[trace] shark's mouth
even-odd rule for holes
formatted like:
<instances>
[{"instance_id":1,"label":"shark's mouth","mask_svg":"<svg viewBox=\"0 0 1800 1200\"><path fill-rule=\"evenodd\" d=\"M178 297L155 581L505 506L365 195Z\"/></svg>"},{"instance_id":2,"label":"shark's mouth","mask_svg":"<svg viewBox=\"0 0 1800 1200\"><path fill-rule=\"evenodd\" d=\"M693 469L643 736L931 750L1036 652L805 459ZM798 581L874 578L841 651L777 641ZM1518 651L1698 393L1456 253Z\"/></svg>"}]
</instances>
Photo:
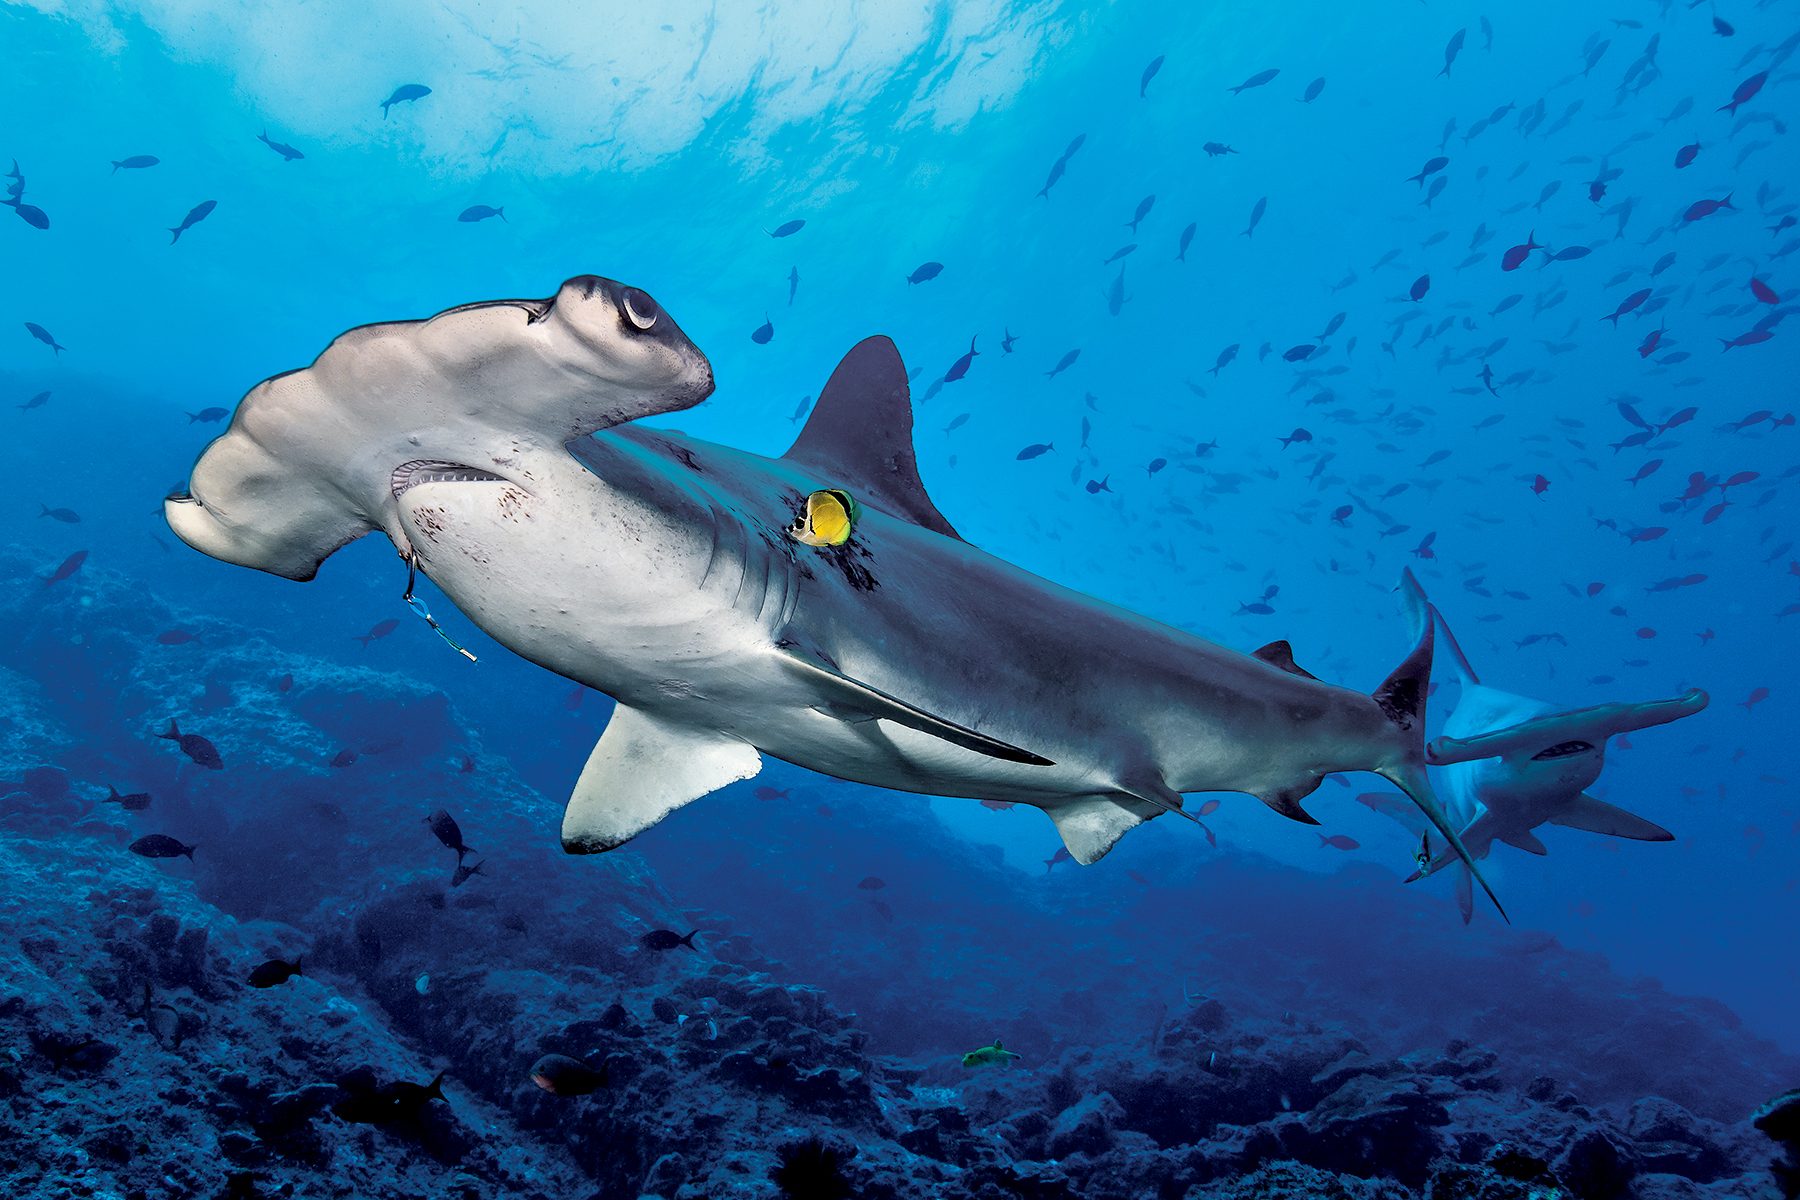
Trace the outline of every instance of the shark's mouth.
<instances>
[{"instance_id":1,"label":"shark's mouth","mask_svg":"<svg viewBox=\"0 0 1800 1200\"><path fill-rule=\"evenodd\" d=\"M1533 761L1546 761L1569 757L1589 752L1595 749L1591 743L1581 740L1571 740L1556 744L1539 752L1533 756Z\"/></svg>"},{"instance_id":2,"label":"shark's mouth","mask_svg":"<svg viewBox=\"0 0 1800 1200\"><path fill-rule=\"evenodd\" d=\"M509 482L505 477L468 465L442 460L422 460L409 461L395 468L391 475L391 492L396 499L412 488L425 483L448 483Z\"/></svg>"}]
</instances>

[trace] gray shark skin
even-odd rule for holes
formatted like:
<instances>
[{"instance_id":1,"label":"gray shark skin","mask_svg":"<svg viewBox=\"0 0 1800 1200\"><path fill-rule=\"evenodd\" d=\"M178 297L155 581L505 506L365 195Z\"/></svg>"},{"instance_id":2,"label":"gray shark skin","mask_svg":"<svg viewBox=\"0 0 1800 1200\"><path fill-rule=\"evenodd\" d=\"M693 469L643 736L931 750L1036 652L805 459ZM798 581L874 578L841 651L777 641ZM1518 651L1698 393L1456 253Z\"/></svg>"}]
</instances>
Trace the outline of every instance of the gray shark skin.
<instances>
[{"instance_id":1,"label":"gray shark skin","mask_svg":"<svg viewBox=\"0 0 1800 1200\"><path fill-rule=\"evenodd\" d=\"M1077 862L1094 863L1129 829L1164 812L1183 812L1182 792L1247 791L1290 818L1312 822L1299 803L1329 772L1374 770L1402 788L1455 852L1461 844L1426 783L1423 708L1434 634L1427 622L1413 651L1373 696L1320 682L1295 665L1285 642L1247 656L1035 577L964 542L926 495L913 457L911 401L899 353L884 336L860 342L837 367L791 451L777 460L626 422L693 405L712 391L711 365L645 293L586 276L564 284L554 303L515 301L466 306L424 321L364 327L341 337L309 368L259 384L193 470L191 493L166 501L169 524L189 544L224 560L303 580L348 539L378 528L472 620L520 656L614 697L619 704L572 793L561 834L570 853L612 850L688 802L757 773L763 753L840 778L907 792L1011 801L1045 809ZM861 508L847 543L812 547L791 535L811 492L848 491Z\"/></svg>"},{"instance_id":2,"label":"gray shark skin","mask_svg":"<svg viewBox=\"0 0 1800 1200\"><path fill-rule=\"evenodd\" d=\"M1447 814L1460 831L1467 851L1477 859L1486 857L1496 841L1541 856L1548 850L1533 831L1546 824L1641 841L1672 841L1674 835L1656 824L1586 794L1603 771L1607 741L1611 737L1675 721L1705 709L1709 697L1697 688L1665 700L1606 704L1561 712L1552 704L1482 685L1442 616L1407 569L1402 585L1416 621L1437 627L1460 687L1456 706L1445 719L1441 736L1427 744L1426 759L1437 771ZM1465 923L1473 916L1468 879L1458 874L1458 898ZM1458 860L1455 854L1440 854L1412 877L1420 878ZM1412 813L1396 804L1382 809L1419 832Z\"/></svg>"}]
</instances>

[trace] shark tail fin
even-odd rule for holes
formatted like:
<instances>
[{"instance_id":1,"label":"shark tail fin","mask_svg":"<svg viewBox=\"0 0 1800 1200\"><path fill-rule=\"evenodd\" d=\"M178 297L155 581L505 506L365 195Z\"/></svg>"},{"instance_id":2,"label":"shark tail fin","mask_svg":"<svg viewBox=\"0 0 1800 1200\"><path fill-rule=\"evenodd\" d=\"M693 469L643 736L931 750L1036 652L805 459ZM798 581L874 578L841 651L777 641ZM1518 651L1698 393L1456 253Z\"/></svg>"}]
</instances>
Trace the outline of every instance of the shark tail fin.
<instances>
[{"instance_id":1,"label":"shark tail fin","mask_svg":"<svg viewBox=\"0 0 1800 1200\"><path fill-rule=\"evenodd\" d=\"M1385 763L1371 768L1401 789L1427 819L1486 894L1504 921L1511 922L1438 802L1427 775L1424 743L1425 709L1434 650L1435 621L1426 621L1410 654L1374 692L1372 698L1399 735L1398 752Z\"/></svg>"},{"instance_id":2,"label":"shark tail fin","mask_svg":"<svg viewBox=\"0 0 1800 1200\"><path fill-rule=\"evenodd\" d=\"M1480 680L1441 613L1428 599L1422 587L1409 568L1403 568L1401 589L1405 597L1409 616L1413 622L1415 631L1426 622L1435 622L1437 632L1443 637L1459 682L1465 685L1480 685Z\"/></svg>"}]
</instances>

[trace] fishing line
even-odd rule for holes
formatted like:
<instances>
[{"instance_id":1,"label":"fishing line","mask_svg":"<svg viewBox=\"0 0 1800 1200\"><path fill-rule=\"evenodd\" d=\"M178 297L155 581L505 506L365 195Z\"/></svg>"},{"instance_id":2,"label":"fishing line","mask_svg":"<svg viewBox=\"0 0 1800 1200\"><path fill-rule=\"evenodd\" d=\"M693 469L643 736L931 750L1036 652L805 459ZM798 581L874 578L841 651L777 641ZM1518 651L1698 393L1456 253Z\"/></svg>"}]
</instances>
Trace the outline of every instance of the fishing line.
<instances>
[{"instance_id":1,"label":"fishing line","mask_svg":"<svg viewBox=\"0 0 1800 1200\"><path fill-rule=\"evenodd\" d=\"M415 594L418 558L416 551L403 555L408 567L408 581L403 600L413 612L417 615L448 645L471 662L478 662L477 656L451 638L433 617L424 601Z\"/></svg>"}]
</instances>

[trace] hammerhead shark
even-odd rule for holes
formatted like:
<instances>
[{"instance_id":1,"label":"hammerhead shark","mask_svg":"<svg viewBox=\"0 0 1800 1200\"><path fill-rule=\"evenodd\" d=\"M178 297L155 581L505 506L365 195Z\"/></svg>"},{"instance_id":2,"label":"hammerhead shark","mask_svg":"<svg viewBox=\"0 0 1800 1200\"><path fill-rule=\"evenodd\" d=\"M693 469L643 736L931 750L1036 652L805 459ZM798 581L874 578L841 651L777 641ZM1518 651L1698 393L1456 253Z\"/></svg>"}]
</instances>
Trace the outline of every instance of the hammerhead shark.
<instances>
[{"instance_id":1,"label":"hammerhead shark","mask_svg":"<svg viewBox=\"0 0 1800 1200\"><path fill-rule=\"evenodd\" d=\"M1659 825L1587 794L1603 770L1608 738L1663 724L1700 712L1708 703L1707 693L1693 688L1674 698L1558 711L1552 704L1485 686L1470 664L1447 623L1408 568L1401 583L1415 621L1436 628L1446 648L1460 695L1439 736L1427 745L1427 763L1438 768L1447 814L1460 832L1468 853L1482 859L1498 841L1541 857L1548 849L1533 831L1546 824L1641 841L1673 841L1674 835ZM1364 796L1364 802L1420 833L1414 810L1392 797ZM1471 890L1466 872L1458 874L1457 897L1465 924L1473 915ZM1431 874L1458 859L1448 851L1424 863L1412 879Z\"/></svg>"},{"instance_id":2,"label":"hammerhead shark","mask_svg":"<svg viewBox=\"0 0 1800 1200\"><path fill-rule=\"evenodd\" d=\"M916 465L907 374L893 342L877 335L857 344L834 370L793 448L775 460L636 423L696 405L714 390L709 361L644 290L582 275L545 300L497 300L343 333L308 367L258 384L164 510L185 542L219 559L303 581L346 542L376 529L495 640L549 670L612 695L618 704L576 784L561 827L565 850L585 854L619 847L681 806L758 772L764 754L831 775L901 791L1030 804L1047 811L1076 862L1094 863L1130 828L1168 811L1185 817L1184 792L1246 791L1289 818L1316 824L1299 803L1331 772L1376 771L1403 789L1447 845L1474 869L1427 783L1423 737L1433 626L1372 695L1323 683L1298 666L1284 641L1245 655L1033 576L967 543L927 496Z\"/></svg>"}]
</instances>

